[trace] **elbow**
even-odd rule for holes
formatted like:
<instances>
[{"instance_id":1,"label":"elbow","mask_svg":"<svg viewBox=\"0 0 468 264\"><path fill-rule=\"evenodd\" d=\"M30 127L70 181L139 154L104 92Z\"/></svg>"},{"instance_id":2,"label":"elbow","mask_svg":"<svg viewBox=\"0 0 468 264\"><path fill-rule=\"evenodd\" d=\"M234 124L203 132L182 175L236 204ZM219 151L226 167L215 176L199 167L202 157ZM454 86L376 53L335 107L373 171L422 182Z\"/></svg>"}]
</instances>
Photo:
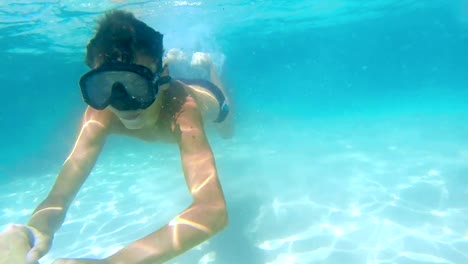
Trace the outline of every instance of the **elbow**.
<instances>
[{"instance_id":1,"label":"elbow","mask_svg":"<svg viewBox=\"0 0 468 264\"><path fill-rule=\"evenodd\" d=\"M222 209L223 210L220 210L218 218L219 218L220 225L220 229L217 231L220 231L227 227L229 222L229 219L226 207L224 205Z\"/></svg>"},{"instance_id":2,"label":"elbow","mask_svg":"<svg viewBox=\"0 0 468 264\"><path fill-rule=\"evenodd\" d=\"M215 234L221 231L225 228L227 227L229 221L228 220L228 214L225 205L221 206L217 206L214 210L211 210L211 213L209 218L208 216L208 220L211 231Z\"/></svg>"},{"instance_id":3,"label":"elbow","mask_svg":"<svg viewBox=\"0 0 468 264\"><path fill-rule=\"evenodd\" d=\"M205 227L208 232L210 236L215 234L226 228L229 222L228 218L228 211L224 199L216 199L213 198L209 199L195 199L187 213L191 215L186 218L194 221Z\"/></svg>"}]
</instances>

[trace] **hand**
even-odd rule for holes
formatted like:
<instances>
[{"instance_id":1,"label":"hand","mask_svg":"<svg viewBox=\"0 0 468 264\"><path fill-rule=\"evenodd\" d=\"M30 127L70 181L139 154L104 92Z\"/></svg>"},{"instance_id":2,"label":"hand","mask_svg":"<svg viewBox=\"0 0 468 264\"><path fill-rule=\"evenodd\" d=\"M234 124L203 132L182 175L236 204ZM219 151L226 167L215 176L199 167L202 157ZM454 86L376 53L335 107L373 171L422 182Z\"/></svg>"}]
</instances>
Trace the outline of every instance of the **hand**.
<instances>
[{"instance_id":1,"label":"hand","mask_svg":"<svg viewBox=\"0 0 468 264\"><path fill-rule=\"evenodd\" d=\"M21 225L9 225L0 235L0 264L8 264L12 263L19 264L23 264L27 263L25 258L27 254L31 247L29 240L29 235L26 229Z\"/></svg>"},{"instance_id":2,"label":"hand","mask_svg":"<svg viewBox=\"0 0 468 264\"><path fill-rule=\"evenodd\" d=\"M95 259L57 259L51 264L103 264L107 263L103 260Z\"/></svg>"}]
</instances>

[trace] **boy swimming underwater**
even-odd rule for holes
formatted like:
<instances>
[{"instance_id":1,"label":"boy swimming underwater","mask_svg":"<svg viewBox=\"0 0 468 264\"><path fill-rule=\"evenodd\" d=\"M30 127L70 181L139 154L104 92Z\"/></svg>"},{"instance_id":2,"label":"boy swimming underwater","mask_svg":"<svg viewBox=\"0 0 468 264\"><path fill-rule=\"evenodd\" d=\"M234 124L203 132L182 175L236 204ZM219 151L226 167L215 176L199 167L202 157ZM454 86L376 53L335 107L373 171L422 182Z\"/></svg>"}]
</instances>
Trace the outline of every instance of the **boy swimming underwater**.
<instances>
[{"instance_id":1,"label":"boy swimming underwater","mask_svg":"<svg viewBox=\"0 0 468 264\"><path fill-rule=\"evenodd\" d=\"M178 145L180 152L185 179L193 199L193 203L163 227L137 240L105 259L59 259L53 263L162 263L184 252L206 240L224 228L228 222L226 204L219 180L214 158L205 133L204 123L213 122L225 138L232 136L232 114L227 96L208 57L201 54L195 56L196 65L209 65L210 82L198 80L178 80L170 77L168 67L164 66L162 57L163 53L162 35L129 13L122 11L111 11L101 20L96 34L87 46L86 63L92 69L80 78L80 86L83 97L88 106L84 113L80 132L69 156L66 160L49 194L34 211L27 224L10 226L0 236L0 264L26 258L25 263L35 263L50 250L54 235L64 222L67 210L93 168L108 136L114 134L126 135L150 142L169 142Z\"/></svg>"}]
</instances>

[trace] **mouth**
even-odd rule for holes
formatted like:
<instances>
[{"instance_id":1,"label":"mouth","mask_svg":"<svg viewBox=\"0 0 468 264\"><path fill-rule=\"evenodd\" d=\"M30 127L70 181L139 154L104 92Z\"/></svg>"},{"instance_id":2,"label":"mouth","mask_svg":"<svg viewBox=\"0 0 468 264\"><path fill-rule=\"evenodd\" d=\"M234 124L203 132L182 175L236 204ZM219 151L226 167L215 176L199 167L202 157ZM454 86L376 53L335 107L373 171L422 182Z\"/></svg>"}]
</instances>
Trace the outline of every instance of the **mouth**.
<instances>
[{"instance_id":1,"label":"mouth","mask_svg":"<svg viewBox=\"0 0 468 264\"><path fill-rule=\"evenodd\" d=\"M137 119L140 115L142 113L129 113L127 114L128 113L120 115L120 119L128 120L128 121Z\"/></svg>"}]
</instances>

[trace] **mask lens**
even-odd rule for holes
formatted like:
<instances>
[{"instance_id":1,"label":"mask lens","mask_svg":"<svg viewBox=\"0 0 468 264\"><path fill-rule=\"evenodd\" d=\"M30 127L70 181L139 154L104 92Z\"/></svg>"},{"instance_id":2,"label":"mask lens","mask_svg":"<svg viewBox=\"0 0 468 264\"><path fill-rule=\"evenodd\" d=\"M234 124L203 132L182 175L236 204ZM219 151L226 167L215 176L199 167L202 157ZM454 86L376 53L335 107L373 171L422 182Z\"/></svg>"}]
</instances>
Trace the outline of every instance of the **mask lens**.
<instances>
[{"instance_id":1,"label":"mask lens","mask_svg":"<svg viewBox=\"0 0 468 264\"><path fill-rule=\"evenodd\" d=\"M113 93L121 94L125 93L128 96L117 96L122 100L128 99L134 101L133 106L137 102L144 106L154 101L155 94L152 83L144 77L136 73L128 71L102 71L98 72L92 72L86 75L81 79L80 84L85 101L91 106L99 110L103 109L109 105L109 101Z\"/></svg>"}]
</instances>

